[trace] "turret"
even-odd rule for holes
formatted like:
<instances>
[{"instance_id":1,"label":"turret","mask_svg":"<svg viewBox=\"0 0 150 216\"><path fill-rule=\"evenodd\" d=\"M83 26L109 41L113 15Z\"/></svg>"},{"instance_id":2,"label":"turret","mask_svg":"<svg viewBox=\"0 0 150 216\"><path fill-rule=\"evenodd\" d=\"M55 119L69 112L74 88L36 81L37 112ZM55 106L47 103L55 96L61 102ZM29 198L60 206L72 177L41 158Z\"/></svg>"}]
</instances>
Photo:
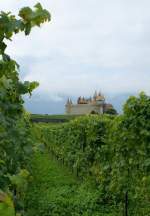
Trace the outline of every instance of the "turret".
<instances>
[{"instance_id":1,"label":"turret","mask_svg":"<svg viewBox=\"0 0 150 216\"><path fill-rule=\"evenodd\" d=\"M93 96L93 99L96 100L96 99L98 95L97 96L97 92L96 90Z\"/></svg>"},{"instance_id":2,"label":"turret","mask_svg":"<svg viewBox=\"0 0 150 216\"><path fill-rule=\"evenodd\" d=\"M80 104L81 102L81 96L80 96L77 101L77 104Z\"/></svg>"},{"instance_id":3,"label":"turret","mask_svg":"<svg viewBox=\"0 0 150 216\"><path fill-rule=\"evenodd\" d=\"M69 97L66 103L66 105L69 105L70 102Z\"/></svg>"},{"instance_id":4,"label":"turret","mask_svg":"<svg viewBox=\"0 0 150 216\"><path fill-rule=\"evenodd\" d=\"M96 98L96 101L105 101L105 98L101 93L100 91Z\"/></svg>"},{"instance_id":5,"label":"turret","mask_svg":"<svg viewBox=\"0 0 150 216\"><path fill-rule=\"evenodd\" d=\"M71 111L71 107L73 103L72 104L72 100L68 98L66 105L65 104L66 109L66 113L69 114L70 114Z\"/></svg>"},{"instance_id":6,"label":"turret","mask_svg":"<svg viewBox=\"0 0 150 216\"><path fill-rule=\"evenodd\" d=\"M73 104L71 98L69 103L70 103L71 106Z\"/></svg>"}]
</instances>

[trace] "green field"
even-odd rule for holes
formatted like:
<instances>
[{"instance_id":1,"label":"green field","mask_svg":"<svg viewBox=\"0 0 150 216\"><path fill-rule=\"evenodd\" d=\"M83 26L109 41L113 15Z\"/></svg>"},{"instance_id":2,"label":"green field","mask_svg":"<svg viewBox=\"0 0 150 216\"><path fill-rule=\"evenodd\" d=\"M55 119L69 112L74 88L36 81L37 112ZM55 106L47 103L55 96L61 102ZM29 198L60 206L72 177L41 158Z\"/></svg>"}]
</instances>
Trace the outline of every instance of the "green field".
<instances>
[{"instance_id":1,"label":"green field","mask_svg":"<svg viewBox=\"0 0 150 216\"><path fill-rule=\"evenodd\" d=\"M62 115L64 114L60 115L52 115L48 114L50 115L46 114L31 114L31 117L34 118L40 118L55 119L70 119L68 120L76 118L78 115L64 115L66 114Z\"/></svg>"},{"instance_id":2,"label":"green field","mask_svg":"<svg viewBox=\"0 0 150 216\"><path fill-rule=\"evenodd\" d=\"M72 120L81 116L82 115L54 115L40 114L31 114L31 119L34 119L32 120L37 119L41 119L50 120L48 121L53 120L51 121L55 120L58 120L58 122L62 120L67 121L68 121Z\"/></svg>"}]
</instances>

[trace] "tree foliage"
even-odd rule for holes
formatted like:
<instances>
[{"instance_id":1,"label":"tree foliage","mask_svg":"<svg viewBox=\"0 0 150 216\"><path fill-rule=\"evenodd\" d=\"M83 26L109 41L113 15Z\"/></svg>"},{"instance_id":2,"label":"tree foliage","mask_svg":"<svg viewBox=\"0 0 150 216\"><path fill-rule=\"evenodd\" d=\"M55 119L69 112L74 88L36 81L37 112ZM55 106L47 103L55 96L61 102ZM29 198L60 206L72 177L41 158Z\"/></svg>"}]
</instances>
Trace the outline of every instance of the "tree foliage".
<instances>
[{"instance_id":1,"label":"tree foliage","mask_svg":"<svg viewBox=\"0 0 150 216\"><path fill-rule=\"evenodd\" d=\"M116 115L117 115L117 111L113 108L109 108L111 109L106 110L105 114Z\"/></svg>"},{"instance_id":2,"label":"tree foliage","mask_svg":"<svg viewBox=\"0 0 150 216\"><path fill-rule=\"evenodd\" d=\"M27 166L27 162L29 158L32 151L32 141L31 136L29 119L25 112L23 108L23 102L22 95L28 93L31 95L32 90L38 86L38 82L29 82L25 81L24 83L19 80L19 67L18 63L9 56L6 52L7 44L7 40L12 40L13 35L21 32L25 32L25 35L29 35L33 26L39 26L46 21L50 21L50 15L47 10L43 9L39 3L35 5L34 10L28 7L21 9L19 13L19 18L17 18L9 12L8 13L2 12L0 14L0 189L6 192L9 190L13 191L13 198L15 201L15 207L19 209L23 209L22 203L18 201L22 197L19 197L20 189L17 184L24 186L24 181L19 180L22 178L26 179L23 174L21 178L19 173L24 173L20 170L25 170ZM14 185L14 179L16 183Z\"/></svg>"}]
</instances>

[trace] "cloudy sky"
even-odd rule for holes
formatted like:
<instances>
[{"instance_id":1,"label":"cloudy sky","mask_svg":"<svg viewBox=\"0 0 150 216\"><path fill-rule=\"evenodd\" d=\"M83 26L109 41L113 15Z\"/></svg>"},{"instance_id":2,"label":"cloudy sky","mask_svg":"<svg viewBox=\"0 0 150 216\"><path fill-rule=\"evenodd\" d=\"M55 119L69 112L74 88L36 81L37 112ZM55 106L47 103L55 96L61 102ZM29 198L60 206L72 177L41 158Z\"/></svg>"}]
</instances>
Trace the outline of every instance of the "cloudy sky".
<instances>
[{"instance_id":1,"label":"cloudy sky","mask_svg":"<svg viewBox=\"0 0 150 216\"><path fill-rule=\"evenodd\" d=\"M14 36L13 42L9 42L9 47L6 51L13 56L21 65L20 74L21 80L36 80L40 82L40 86L34 93L32 99L25 98L26 102L26 107L30 112L39 113L63 113L64 102L68 96L74 99L80 95L89 96L96 90L101 90L107 97L117 108L121 106L124 100L129 95L144 91L150 95L150 1L148 0L67 0L40 0L43 6L51 12L52 17L52 21L41 28L35 28L30 36L26 37L22 34ZM10 11L17 15L19 8L26 6L34 6L38 1L30 0L1 0L1 10Z\"/></svg>"}]
</instances>

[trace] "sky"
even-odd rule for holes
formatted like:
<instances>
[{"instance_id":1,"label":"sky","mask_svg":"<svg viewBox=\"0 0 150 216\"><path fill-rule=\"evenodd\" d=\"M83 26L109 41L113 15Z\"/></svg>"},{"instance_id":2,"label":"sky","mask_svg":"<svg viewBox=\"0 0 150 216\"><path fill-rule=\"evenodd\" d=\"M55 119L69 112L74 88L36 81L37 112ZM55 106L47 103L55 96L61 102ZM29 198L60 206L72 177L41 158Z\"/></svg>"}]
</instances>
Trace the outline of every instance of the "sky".
<instances>
[{"instance_id":1,"label":"sky","mask_svg":"<svg viewBox=\"0 0 150 216\"><path fill-rule=\"evenodd\" d=\"M106 95L108 102L112 102L117 109L121 110L121 106L129 95L133 95L143 91L150 95L150 12L150 0L144 0L81 0L40 0L40 2L46 9L50 11L52 18L51 22L45 24L40 28L35 28L29 36L25 37L22 33L13 37L13 41L8 43L9 45L7 51L11 56L17 60L20 65L20 77L22 81L27 80L31 81L35 80L40 83L39 88L34 91L32 98L25 96L25 105L28 111L35 113L64 113L64 103L69 96L74 100L79 96L89 96L93 94L95 90L100 91ZM1 10L10 11L17 15L19 8L26 6L33 6L38 2L34 0L1 0Z\"/></svg>"}]
</instances>

